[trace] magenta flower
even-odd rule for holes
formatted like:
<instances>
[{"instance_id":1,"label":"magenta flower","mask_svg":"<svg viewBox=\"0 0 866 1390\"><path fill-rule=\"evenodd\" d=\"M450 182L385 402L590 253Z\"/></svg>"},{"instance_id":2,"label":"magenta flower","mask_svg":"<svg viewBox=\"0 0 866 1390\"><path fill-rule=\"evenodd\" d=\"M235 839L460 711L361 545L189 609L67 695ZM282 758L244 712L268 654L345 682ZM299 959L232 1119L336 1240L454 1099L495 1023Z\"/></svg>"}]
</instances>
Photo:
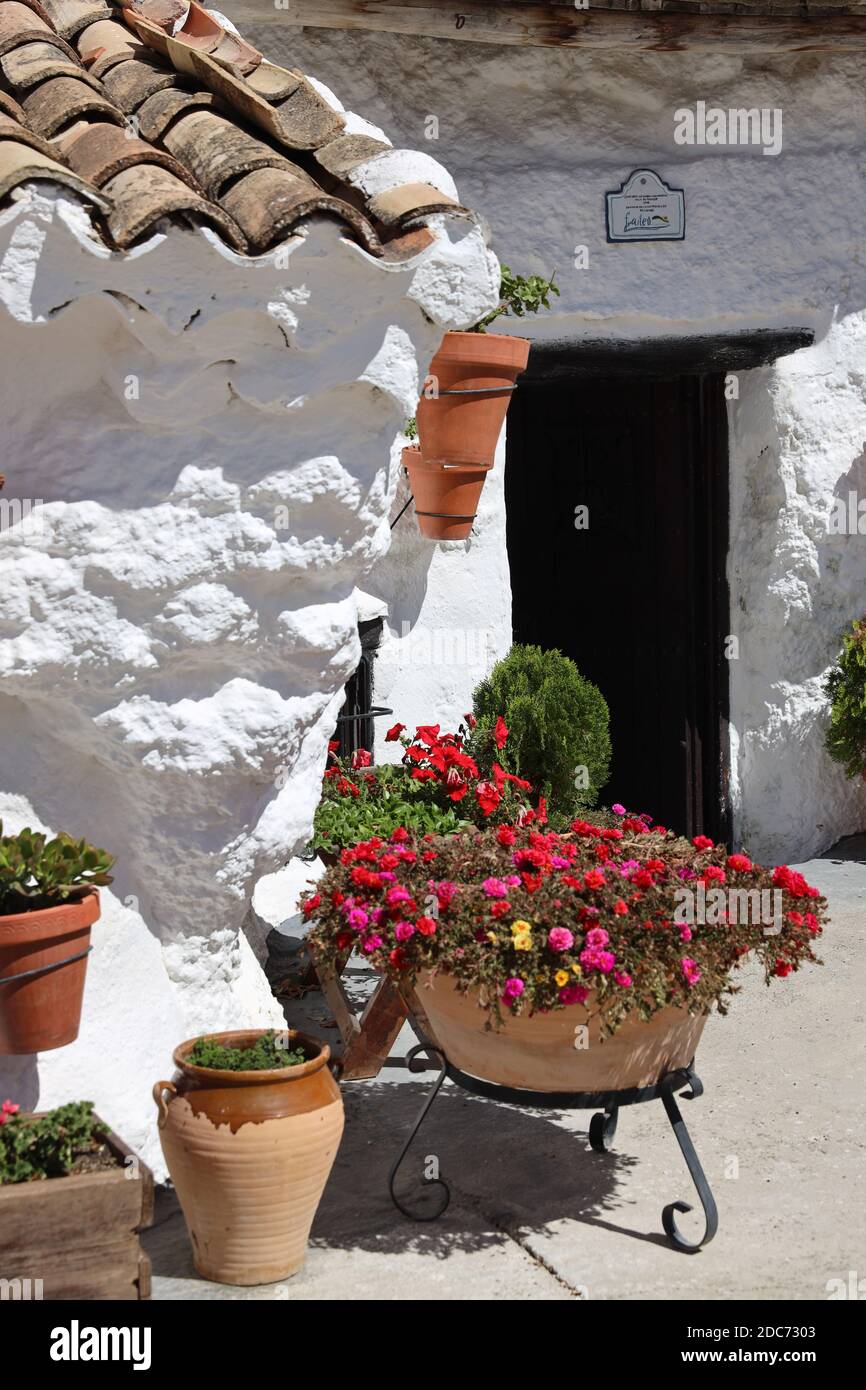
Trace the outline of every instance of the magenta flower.
<instances>
[{"instance_id":1,"label":"magenta flower","mask_svg":"<svg viewBox=\"0 0 866 1390\"><path fill-rule=\"evenodd\" d=\"M587 933L586 940L586 944L589 948L598 949L607 945L609 941L608 933L602 928L598 927L594 927Z\"/></svg>"},{"instance_id":2,"label":"magenta flower","mask_svg":"<svg viewBox=\"0 0 866 1390\"><path fill-rule=\"evenodd\" d=\"M415 927L412 923L405 921L397 923L394 930L396 939L401 942L408 941L415 933Z\"/></svg>"},{"instance_id":3,"label":"magenta flower","mask_svg":"<svg viewBox=\"0 0 866 1390\"><path fill-rule=\"evenodd\" d=\"M614 978L617 984L624 988L628 988L632 986L633 980L629 973L621 970L614 973Z\"/></svg>"},{"instance_id":4,"label":"magenta flower","mask_svg":"<svg viewBox=\"0 0 866 1390\"><path fill-rule=\"evenodd\" d=\"M559 869L564 869L570 867L570 861L562 856L555 855L551 857L551 863L554 868Z\"/></svg>"},{"instance_id":5,"label":"magenta flower","mask_svg":"<svg viewBox=\"0 0 866 1390\"><path fill-rule=\"evenodd\" d=\"M607 974L611 972L616 962L616 958L615 953L607 951L599 952L598 959L598 969L603 973Z\"/></svg>"},{"instance_id":6,"label":"magenta flower","mask_svg":"<svg viewBox=\"0 0 866 1390\"><path fill-rule=\"evenodd\" d=\"M611 808L614 813L621 816L626 814L626 809L623 805L619 803L615 803Z\"/></svg>"},{"instance_id":7,"label":"magenta flower","mask_svg":"<svg viewBox=\"0 0 866 1390\"><path fill-rule=\"evenodd\" d=\"M501 898L507 896L508 888L507 884L502 880L494 877L490 877L482 882L482 888L485 894L491 898Z\"/></svg>"},{"instance_id":8,"label":"magenta flower","mask_svg":"<svg viewBox=\"0 0 866 1390\"><path fill-rule=\"evenodd\" d=\"M372 935L365 940L362 944L363 951L367 954L371 954L382 947L383 943L382 937L378 935Z\"/></svg>"},{"instance_id":9,"label":"magenta flower","mask_svg":"<svg viewBox=\"0 0 866 1390\"><path fill-rule=\"evenodd\" d=\"M692 933L691 928L687 925L680 925L679 930L680 937L683 942L689 942L692 938Z\"/></svg>"},{"instance_id":10,"label":"magenta flower","mask_svg":"<svg viewBox=\"0 0 866 1390\"><path fill-rule=\"evenodd\" d=\"M386 903L391 907L397 906L410 900L411 895L405 887L399 886L389 889L386 895Z\"/></svg>"},{"instance_id":11,"label":"magenta flower","mask_svg":"<svg viewBox=\"0 0 866 1390\"><path fill-rule=\"evenodd\" d=\"M684 957L681 962L682 971L687 983L691 986L695 985L701 977L701 972L695 961L692 958Z\"/></svg>"},{"instance_id":12,"label":"magenta flower","mask_svg":"<svg viewBox=\"0 0 866 1390\"><path fill-rule=\"evenodd\" d=\"M505 983L503 990L503 998L506 1002L510 1002L522 995L525 989L525 982L519 977L510 977Z\"/></svg>"},{"instance_id":13,"label":"magenta flower","mask_svg":"<svg viewBox=\"0 0 866 1390\"><path fill-rule=\"evenodd\" d=\"M348 924L355 930L360 931L368 925L369 919L369 914L359 907L353 907L348 914Z\"/></svg>"},{"instance_id":14,"label":"magenta flower","mask_svg":"<svg viewBox=\"0 0 866 1390\"><path fill-rule=\"evenodd\" d=\"M579 1004L583 1004L588 996L589 990L584 986L576 984L571 984L560 988L558 995L560 1002L566 1005Z\"/></svg>"},{"instance_id":15,"label":"magenta flower","mask_svg":"<svg viewBox=\"0 0 866 1390\"><path fill-rule=\"evenodd\" d=\"M566 951L573 945L574 939L572 932L566 928L560 927L556 927L551 929L548 935L547 943L550 948L556 951Z\"/></svg>"}]
</instances>

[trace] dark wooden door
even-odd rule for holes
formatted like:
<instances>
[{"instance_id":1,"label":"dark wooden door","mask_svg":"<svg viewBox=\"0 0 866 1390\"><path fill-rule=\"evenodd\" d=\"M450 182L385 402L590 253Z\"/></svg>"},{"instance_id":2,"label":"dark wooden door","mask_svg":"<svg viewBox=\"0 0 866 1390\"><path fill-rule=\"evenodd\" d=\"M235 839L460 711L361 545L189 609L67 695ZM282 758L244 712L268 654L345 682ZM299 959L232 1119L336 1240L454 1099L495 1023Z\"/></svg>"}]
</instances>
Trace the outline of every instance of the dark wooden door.
<instances>
[{"instance_id":1,"label":"dark wooden door","mask_svg":"<svg viewBox=\"0 0 866 1390\"><path fill-rule=\"evenodd\" d=\"M727 673L728 596L725 575L728 506L726 417L723 376L709 376L578 378L554 384L525 384L516 393L509 413L506 483L508 553L512 575L514 640L562 650L601 689L611 710L612 777L601 798L608 805L618 801L682 832L728 838ZM588 528L575 527L577 507L588 508Z\"/></svg>"}]
</instances>

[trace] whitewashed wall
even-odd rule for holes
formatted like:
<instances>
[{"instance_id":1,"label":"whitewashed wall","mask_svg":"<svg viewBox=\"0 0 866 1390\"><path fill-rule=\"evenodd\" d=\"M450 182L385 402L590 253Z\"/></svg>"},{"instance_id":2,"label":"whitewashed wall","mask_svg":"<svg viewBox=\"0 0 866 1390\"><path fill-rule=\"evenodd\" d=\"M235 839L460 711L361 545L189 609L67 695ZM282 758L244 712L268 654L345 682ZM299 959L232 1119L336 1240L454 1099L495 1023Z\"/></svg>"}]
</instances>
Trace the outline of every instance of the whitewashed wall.
<instances>
[{"instance_id":1,"label":"whitewashed wall","mask_svg":"<svg viewBox=\"0 0 866 1390\"><path fill-rule=\"evenodd\" d=\"M282 1017L242 927L256 880L282 864L309 836L341 688L359 660L355 590L390 543L388 520L397 480L390 453L445 327L463 327L495 301L499 268L473 223L441 223L435 244L410 263L383 265L345 238L338 224L316 220L279 252L254 260L233 255L209 233L173 229L123 257L97 243L80 204L37 184L0 213L0 352L6 512L0 539L0 813L8 832L28 823L85 836L117 854L116 881L95 934L79 1041L38 1058L0 1059L0 1093L30 1107L86 1097L161 1172L149 1087L171 1071L171 1048L195 1032L280 1022ZM15 525L14 503L36 510Z\"/></svg>"},{"instance_id":2,"label":"whitewashed wall","mask_svg":"<svg viewBox=\"0 0 866 1390\"><path fill-rule=\"evenodd\" d=\"M731 404L732 539L729 569L739 659L731 665L736 836L760 856L801 859L866 824L866 786L848 783L822 750L826 708L820 685L844 627L866 607L866 538L825 535L835 493L866 484L861 472L866 428L863 363L866 358L866 186L861 172L866 95L859 60L808 54L762 60L678 54L593 58L574 50L514 48L334 31L296 30L279 14L250 34L268 50L346 88L346 96L407 143L421 145L437 120L439 138L426 146L453 171L464 199L487 215L500 258L522 272L556 273L561 292L555 311L518 327L535 338L653 337L793 326L812 328L818 345L740 379L740 400ZM610 245L604 233L604 196L641 165L652 167L686 194L687 237L684 243ZM719 107L781 108L784 150L774 159L757 149L677 146L674 111L701 100ZM447 607L447 593L457 592L457 574L432 569L418 620ZM427 705L442 709L456 694L452 671L420 686ZM459 577L474 583L481 552L467 556ZM588 269L575 269L575 248L588 248Z\"/></svg>"}]
</instances>

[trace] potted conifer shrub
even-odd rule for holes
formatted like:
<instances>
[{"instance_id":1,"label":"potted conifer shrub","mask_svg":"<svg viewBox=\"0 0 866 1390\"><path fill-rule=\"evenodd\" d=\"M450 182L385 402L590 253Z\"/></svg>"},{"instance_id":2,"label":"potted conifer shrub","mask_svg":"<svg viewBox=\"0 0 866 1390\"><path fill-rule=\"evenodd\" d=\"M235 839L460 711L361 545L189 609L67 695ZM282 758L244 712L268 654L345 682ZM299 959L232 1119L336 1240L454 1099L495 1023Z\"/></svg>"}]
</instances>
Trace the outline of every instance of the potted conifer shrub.
<instances>
[{"instance_id":1,"label":"potted conifer shrub","mask_svg":"<svg viewBox=\"0 0 866 1390\"><path fill-rule=\"evenodd\" d=\"M27 1054L59 1048L71 1043L78 1036L91 928L100 915L98 886L111 883L112 857L104 851L63 833L53 838L26 828L17 835L3 836L0 822L0 1054Z\"/></svg>"},{"instance_id":2,"label":"potted conifer shrub","mask_svg":"<svg viewBox=\"0 0 866 1390\"><path fill-rule=\"evenodd\" d=\"M514 275L506 265L501 268L500 305L468 332L447 332L433 360L418 407L416 420L419 445L403 451L403 462L409 475L421 534L436 540L461 540L469 537L487 472L493 465L496 447L517 377L527 367L530 340L487 332L488 326L501 316L512 315L519 317L550 307L550 294L560 294L553 277Z\"/></svg>"},{"instance_id":3,"label":"potted conifer shrub","mask_svg":"<svg viewBox=\"0 0 866 1390\"><path fill-rule=\"evenodd\" d=\"M744 959L757 955L768 983L784 979L817 958L813 949L827 918L827 904L815 887L785 865L770 871L700 835L689 842L619 807L613 827L577 818L564 835L528 824L467 831L444 839L373 841L345 852L306 901L316 955L332 960L352 944L398 983L422 1036L440 1048L453 1066L485 1081L535 1091L603 1093L655 1086L667 1072L689 1066L710 1009L724 1013ZM579 1031L586 1030L586 1046L574 1044ZM769 922L762 909L768 902L774 905Z\"/></svg>"},{"instance_id":4,"label":"potted conifer shrub","mask_svg":"<svg viewBox=\"0 0 866 1390\"><path fill-rule=\"evenodd\" d=\"M849 777L866 777L866 614L862 619L854 621L850 629L843 637L843 648L827 677L825 688L831 703L831 717L826 739L827 748L832 758L841 764Z\"/></svg>"}]
</instances>

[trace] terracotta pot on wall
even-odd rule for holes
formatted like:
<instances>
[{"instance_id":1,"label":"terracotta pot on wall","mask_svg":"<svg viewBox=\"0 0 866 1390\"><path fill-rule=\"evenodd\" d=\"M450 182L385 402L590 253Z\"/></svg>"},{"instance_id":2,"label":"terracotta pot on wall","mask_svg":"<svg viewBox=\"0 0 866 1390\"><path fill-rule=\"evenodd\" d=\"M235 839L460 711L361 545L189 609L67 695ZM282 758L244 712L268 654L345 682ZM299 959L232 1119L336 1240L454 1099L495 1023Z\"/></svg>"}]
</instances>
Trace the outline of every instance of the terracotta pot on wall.
<instances>
[{"instance_id":1,"label":"terracotta pot on wall","mask_svg":"<svg viewBox=\"0 0 866 1390\"><path fill-rule=\"evenodd\" d=\"M419 529L422 535L433 540L463 540L469 537L476 515L479 501L489 466L459 465L448 463L426 463L418 447L403 449L403 462L409 475Z\"/></svg>"},{"instance_id":2,"label":"terracotta pot on wall","mask_svg":"<svg viewBox=\"0 0 866 1390\"><path fill-rule=\"evenodd\" d=\"M50 908L0 917L0 1055L23 1055L60 1048L76 1040L79 1030L91 927L100 915L99 894L91 889L83 897Z\"/></svg>"},{"instance_id":3,"label":"terracotta pot on wall","mask_svg":"<svg viewBox=\"0 0 866 1390\"><path fill-rule=\"evenodd\" d=\"M507 1086L542 1091L603 1092L655 1086L666 1072L686 1066L693 1058L707 1018L673 1007L662 1009L647 1023L630 1014L614 1035L602 1041L598 1016L588 1021L588 1039L578 1039L577 1028L587 1023L585 1009L576 1006L541 1014L505 1018L501 1029L486 1030L488 1012L479 1005L478 991L461 995L452 976L421 972L415 989L406 991L407 1002L425 1037L441 1046L451 1064L476 1077ZM592 1008L592 995L586 1005Z\"/></svg>"},{"instance_id":4,"label":"terracotta pot on wall","mask_svg":"<svg viewBox=\"0 0 866 1390\"><path fill-rule=\"evenodd\" d=\"M436 380L438 394L430 398L423 394L416 411L421 453L425 464L446 462L451 465L492 467L498 441L512 395L511 388L527 365L530 346L530 340L497 334L448 332L431 364L429 376Z\"/></svg>"},{"instance_id":5,"label":"terracotta pot on wall","mask_svg":"<svg viewBox=\"0 0 866 1390\"><path fill-rule=\"evenodd\" d=\"M196 1039L181 1044L172 1054L178 1070L171 1082L157 1082L153 1089L163 1153L187 1223L197 1270L207 1279L234 1285L255 1285L282 1279L296 1272L304 1260L309 1232L342 1137L343 1107L339 1089L328 1067L330 1048L303 1034L288 1030L288 1047L302 1047L307 1059L300 1065L271 1070L237 1072L196 1066L186 1061ZM225 1046L252 1047L265 1029L207 1035Z\"/></svg>"}]
</instances>

